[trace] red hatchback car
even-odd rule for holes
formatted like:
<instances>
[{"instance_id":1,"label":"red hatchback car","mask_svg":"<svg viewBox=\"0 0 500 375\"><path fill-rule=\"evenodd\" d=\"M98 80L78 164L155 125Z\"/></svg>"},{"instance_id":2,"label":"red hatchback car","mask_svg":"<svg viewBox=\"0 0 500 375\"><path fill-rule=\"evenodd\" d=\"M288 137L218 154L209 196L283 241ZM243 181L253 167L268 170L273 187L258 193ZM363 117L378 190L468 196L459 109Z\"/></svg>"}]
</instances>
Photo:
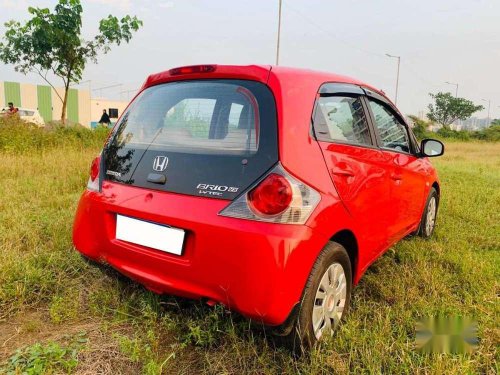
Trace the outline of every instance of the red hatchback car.
<instances>
[{"instance_id":1,"label":"red hatchback car","mask_svg":"<svg viewBox=\"0 0 500 375\"><path fill-rule=\"evenodd\" d=\"M114 128L100 155L93 161L87 188L80 201L75 220L73 238L76 249L86 257L109 265L155 292L206 300L210 303L220 303L268 326L295 346L309 347L323 336L330 335L348 309L352 289L370 264L397 241L414 232L426 238L433 233L440 195L440 186L436 172L427 157L442 155L445 146L437 140L425 140L419 145L401 114L381 91L353 79L337 75L283 67L200 65L173 69L150 76Z\"/></svg>"}]
</instances>

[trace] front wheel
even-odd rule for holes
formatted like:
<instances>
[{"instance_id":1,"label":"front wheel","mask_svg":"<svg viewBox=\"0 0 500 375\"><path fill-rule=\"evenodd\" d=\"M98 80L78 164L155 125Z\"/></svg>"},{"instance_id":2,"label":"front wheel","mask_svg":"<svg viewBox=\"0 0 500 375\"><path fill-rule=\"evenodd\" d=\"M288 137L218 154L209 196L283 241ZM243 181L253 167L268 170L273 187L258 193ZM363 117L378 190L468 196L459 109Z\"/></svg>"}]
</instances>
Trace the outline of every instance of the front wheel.
<instances>
[{"instance_id":1,"label":"front wheel","mask_svg":"<svg viewBox=\"0 0 500 375\"><path fill-rule=\"evenodd\" d=\"M437 192L435 188L431 188L421 220L420 227L419 225L418 235L424 238L428 238L431 237L434 231L436 222L438 208L439 202L439 197Z\"/></svg>"},{"instance_id":2,"label":"front wheel","mask_svg":"<svg viewBox=\"0 0 500 375\"><path fill-rule=\"evenodd\" d=\"M297 354L303 353L312 347L321 339L332 336L334 331L346 314L349 306L352 287L352 276L350 259L344 247L338 243L330 242L325 247L318 257L312 269L304 290L303 295L293 327L287 336L283 337L285 344Z\"/></svg>"}]
</instances>

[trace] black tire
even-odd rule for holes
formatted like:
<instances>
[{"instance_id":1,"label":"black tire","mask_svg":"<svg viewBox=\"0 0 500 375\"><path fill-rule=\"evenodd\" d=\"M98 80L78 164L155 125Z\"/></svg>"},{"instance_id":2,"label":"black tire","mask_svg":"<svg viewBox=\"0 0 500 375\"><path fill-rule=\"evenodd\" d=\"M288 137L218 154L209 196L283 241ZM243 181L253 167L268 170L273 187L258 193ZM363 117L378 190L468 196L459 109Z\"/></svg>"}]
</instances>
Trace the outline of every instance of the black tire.
<instances>
[{"instance_id":1,"label":"black tire","mask_svg":"<svg viewBox=\"0 0 500 375\"><path fill-rule=\"evenodd\" d=\"M281 332L287 332L287 334L278 338L279 342L293 351L297 356L308 352L318 341L314 332L312 320L312 313L315 302L315 299L321 279L330 266L336 263L341 265L345 275L346 285L346 292L345 303L341 318L343 321L348 311L352 288L352 275L350 259L344 247L336 242L329 242L324 248L319 255L313 266L305 286L300 304L292 313L291 327L283 328Z\"/></svg>"},{"instance_id":2,"label":"black tire","mask_svg":"<svg viewBox=\"0 0 500 375\"><path fill-rule=\"evenodd\" d=\"M438 211L439 203L439 196L435 188L431 187L425 206L417 234L423 238L427 238L431 237L434 232ZM428 220L429 222L429 217L428 213L432 206L431 202L433 199L435 203L434 221L429 230Z\"/></svg>"}]
</instances>

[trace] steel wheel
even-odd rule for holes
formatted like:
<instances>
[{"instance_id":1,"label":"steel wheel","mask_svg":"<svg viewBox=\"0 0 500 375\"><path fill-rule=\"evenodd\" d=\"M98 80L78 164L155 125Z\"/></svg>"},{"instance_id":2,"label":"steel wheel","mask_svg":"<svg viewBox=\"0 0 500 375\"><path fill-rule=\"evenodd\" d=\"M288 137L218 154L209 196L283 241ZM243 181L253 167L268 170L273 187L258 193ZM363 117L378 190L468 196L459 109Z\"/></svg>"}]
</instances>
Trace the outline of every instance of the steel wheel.
<instances>
[{"instance_id":1,"label":"steel wheel","mask_svg":"<svg viewBox=\"0 0 500 375\"><path fill-rule=\"evenodd\" d=\"M296 354L304 354L310 349L323 337L330 337L337 326L341 324L340 321L348 314L352 287L352 269L351 260L344 246L334 241L329 241L318 255L313 265L304 289L300 304L295 306L287 320L276 333L282 343L292 350Z\"/></svg>"},{"instance_id":2,"label":"steel wheel","mask_svg":"<svg viewBox=\"0 0 500 375\"><path fill-rule=\"evenodd\" d=\"M347 290L346 276L342 265L338 263L333 263L326 270L322 277L316 292L312 314L312 322L314 334L318 340L325 334L332 335L334 329L339 323L343 313L346 302Z\"/></svg>"},{"instance_id":3,"label":"steel wheel","mask_svg":"<svg viewBox=\"0 0 500 375\"><path fill-rule=\"evenodd\" d=\"M436 201L436 197L433 196L429 201L427 209L427 213L425 227L425 235L430 236L434 228L436 216L436 212L437 206Z\"/></svg>"}]
</instances>

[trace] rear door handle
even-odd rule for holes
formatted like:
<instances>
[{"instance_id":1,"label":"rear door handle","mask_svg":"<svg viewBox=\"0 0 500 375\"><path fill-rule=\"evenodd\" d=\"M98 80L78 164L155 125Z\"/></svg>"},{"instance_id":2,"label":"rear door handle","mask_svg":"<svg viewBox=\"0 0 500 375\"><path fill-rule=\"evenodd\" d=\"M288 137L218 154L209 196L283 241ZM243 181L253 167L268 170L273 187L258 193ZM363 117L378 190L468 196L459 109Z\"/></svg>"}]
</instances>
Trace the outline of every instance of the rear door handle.
<instances>
[{"instance_id":1,"label":"rear door handle","mask_svg":"<svg viewBox=\"0 0 500 375\"><path fill-rule=\"evenodd\" d=\"M401 181L403 179L401 174L392 173L390 177L392 177L390 178L396 181Z\"/></svg>"}]
</instances>

